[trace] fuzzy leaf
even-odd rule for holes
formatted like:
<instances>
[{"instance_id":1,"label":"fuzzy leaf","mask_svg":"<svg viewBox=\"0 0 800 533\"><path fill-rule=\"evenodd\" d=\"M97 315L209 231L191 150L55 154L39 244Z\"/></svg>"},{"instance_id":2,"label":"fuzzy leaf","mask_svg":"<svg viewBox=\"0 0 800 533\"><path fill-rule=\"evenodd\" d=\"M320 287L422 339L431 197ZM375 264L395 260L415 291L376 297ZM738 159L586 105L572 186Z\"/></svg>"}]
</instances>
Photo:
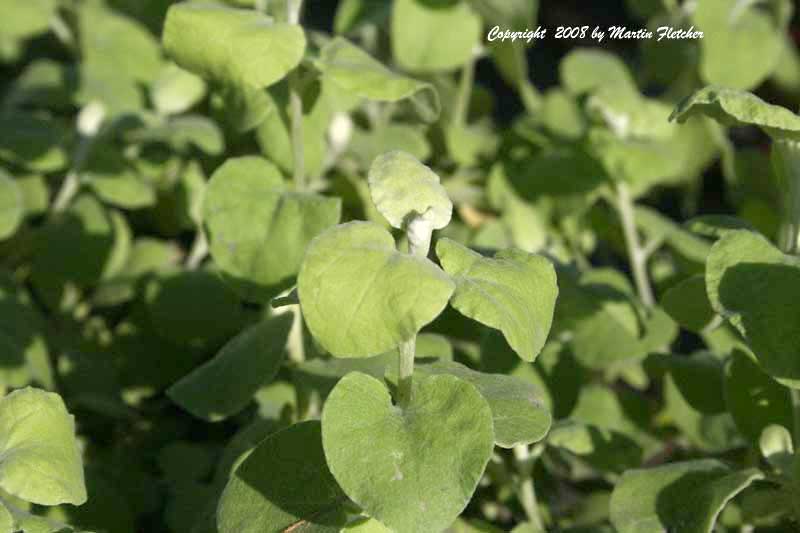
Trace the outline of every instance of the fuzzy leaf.
<instances>
[{"instance_id":1,"label":"fuzzy leaf","mask_svg":"<svg viewBox=\"0 0 800 533\"><path fill-rule=\"evenodd\" d=\"M280 80L299 64L305 51L306 41L302 28L298 25L274 22L262 13L252 10L229 8L219 4L194 2L172 5L168 11L164 25L163 40L165 50L179 66L204 78L221 83L230 83L258 88L266 87Z\"/></svg>"},{"instance_id":2,"label":"fuzzy leaf","mask_svg":"<svg viewBox=\"0 0 800 533\"><path fill-rule=\"evenodd\" d=\"M298 289L303 315L311 332L324 348L337 357L368 357L385 352L410 338L442 312L454 289L454 284L439 268L427 259L397 252L392 235L377 224L365 222L350 222L331 229L314 239L308 248L298 279Z\"/></svg>"},{"instance_id":3,"label":"fuzzy leaf","mask_svg":"<svg viewBox=\"0 0 800 533\"><path fill-rule=\"evenodd\" d=\"M395 0L391 20L391 37L394 57L402 67L411 71L430 72L453 69L462 65L470 59L480 39L481 25L480 19L465 1L458 1L433 6L423 0Z\"/></svg>"},{"instance_id":4,"label":"fuzzy leaf","mask_svg":"<svg viewBox=\"0 0 800 533\"><path fill-rule=\"evenodd\" d=\"M756 362L742 351L736 349L725 366L724 397L729 411L740 432L753 443L758 442L763 430L771 424L781 425L791 430L794 426L790 391L778 383L763 371Z\"/></svg>"},{"instance_id":5,"label":"fuzzy leaf","mask_svg":"<svg viewBox=\"0 0 800 533\"><path fill-rule=\"evenodd\" d=\"M428 167L419 162L414 156L400 151L393 151L379 156L371 165L368 178L371 196L375 206L394 228L403 229L410 218L419 216L430 222L433 229L441 229L449 223L452 215L452 204L438 176Z\"/></svg>"},{"instance_id":6,"label":"fuzzy leaf","mask_svg":"<svg viewBox=\"0 0 800 533\"><path fill-rule=\"evenodd\" d=\"M206 85L203 79L171 63L163 68L150 88L151 98L156 109L160 112L166 114L178 114L186 111L202 100L206 93Z\"/></svg>"},{"instance_id":7,"label":"fuzzy leaf","mask_svg":"<svg viewBox=\"0 0 800 533\"><path fill-rule=\"evenodd\" d=\"M323 446L328 465L345 493L369 514L394 530L412 533L444 530L457 518L470 499L491 455L494 442L491 410L486 401L473 386L452 376L415 377L411 403L405 410L393 405L389 392L382 382L361 373L350 373L339 382L326 401L322 415Z\"/></svg>"},{"instance_id":8,"label":"fuzzy leaf","mask_svg":"<svg viewBox=\"0 0 800 533\"><path fill-rule=\"evenodd\" d=\"M266 302L293 283L307 246L313 237L339 221L341 206L340 200L311 193L289 192L278 169L266 160L256 157L230 158L212 174L206 193L203 216L208 233L211 254L227 282L246 300Z\"/></svg>"},{"instance_id":9,"label":"fuzzy leaf","mask_svg":"<svg viewBox=\"0 0 800 533\"><path fill-rule=\"evenodd\" d=\"M416 372L433 375L452 375L475 386L487 401L492 411L494 425L495 443L502 448L511 448L519 444L530 444L541 440L547 433L553 419L544 404L541 392L532 384L520 378L501 374L493 374L478 372L456 362L439 361L431 364L424 364L416 366Z\"/></svg>"},{"instance_id":10,"label":"fuzzy leaf","mask_svg":"<svg viewBox=\"0 0 800 533\"><path fill-rule=\"evenodd\" d=\"M75 436L74 419L67 411L62 399L56 394L32 388L19 389L0 399L0 488L15 496L40 505L55 505L66 503L81 505L87 498L81 457Z\"/></svg>"},{"instance_id":11,"label":"fuzzy leaf","mask_svg":"<svg viewBox=\"0 0 800 533\"><path fill-rule=\"evenodd\" d=\"M441 108L437 91L431 84L400 75L390 70L363 50L342 37L336 37L323 46L319 59L316 64L325 77L330 79L343 89L364 98L377 101L392 102L409 99L415 110L424 121L433 122L439 115Z\"/></svg>"},{"instance_id":12,"label":"fuzzy leaf","mask_svg":"<svg viewBox=\"0 0 800 533\"><path fill-rule=\"evenodd\" d=\"M800 117L786 108L765 102L758 97L748 92L716 86L709 86L697 91L682 101L673 112L670 119L682 122L695 115L704 115L715 119L725 125L732 126L752 125L760 127L774 139L790 138L795 140L800 139Z\"/></svg>"},{"instance_id":13,"label":"fuzzy leaf","mask_svg":"<svg viewBox=\"0 0 800 533\"><path fill-rule=\"evenodd\" d=\"M662 532L677 531L684 533L710 533L720 512L730 500L754 481L764 477L756 468L734 472L717 460L706 459L669 464L653 468L627 471L614 489L611 499L611 522L620 533Z\"/></svg>"},{"instance_id":14,"label":"fuzzy leaf","mask_svg":"<svg viewBox=\"0 0 800 533\"><path fill-rule=\"evenodd\" d=\"M292 321L290 313L270 318L247 329L226 343L216 356L180 380L167 391L170 398L197 417L213 422L219 421L239 412L248 404L259 387L268 384L276 375L284 358L285 347Z\"/></svg>"},{"instance_id":15,"label":"fuzzy leaf","mask_svg":"<svg viewBox=\"0 0 800 533\"><path fill-rule=\"evenodd\" d=\"M729 233L720 239L713 247L707 263L706 281L709 298L713 308L728 319L746 339L764 370L785 385L800 389L800 345L796 342L800 335L800 307L796 304L800 299L800 259L784 254L758 233L738 230Z\"/></svg>"},{"instance_id":16,"label":"fuzzy leaf","mask_svg":"<svg viewBox=\"0 0 800 533\"><path fill-rule=\"evenodd\" d=\"M347 520L344 507L347 500L328 469L322 447L320 425L319 421L305 421L273 434L261 442L235 471L222 494L217 511L217 523L220 533L277 533L291 531L301 531L305 533L339 533Z\"/></svg>"}]
</instances>

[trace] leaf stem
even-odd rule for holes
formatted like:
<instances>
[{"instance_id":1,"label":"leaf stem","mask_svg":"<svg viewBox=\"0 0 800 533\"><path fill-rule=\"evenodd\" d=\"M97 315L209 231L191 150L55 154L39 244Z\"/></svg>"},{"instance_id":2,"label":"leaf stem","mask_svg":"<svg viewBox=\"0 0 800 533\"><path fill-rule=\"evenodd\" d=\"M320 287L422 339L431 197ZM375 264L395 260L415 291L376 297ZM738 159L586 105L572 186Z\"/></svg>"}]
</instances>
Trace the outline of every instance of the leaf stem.
<instances>
[{"instance_id":1,"label":"leaf stem","mask_svg":"<svg viewBox=\"0 0 800 533\"><path fill-rule=\"evenodd\" d=\"M452 125L456 127L464 126L467 122L469 107L474 79L475 65L476 58L473 54L462 68L459 84L458 91L452 118Z\"/></svg>"},{"instance_id":2,"label":"leaf stem","mask_svg":"<svg viewBox=\"0 0 800 533\"><path fill-rule=\"evenodd\" d=\"M400 407L405 408L410 404L412 395L412 379L414 367L416 336L415 334L411 339L402 343L398 346L399 355L398 378L398 387L397 391L398 403Z\"/></svg>"},{"instance_id":3,"label":"leaf stem","mask_svg":"<svg viewBox=\"0 0 800 533\"><path fill-rule=\"evenodd\" d=\"M53 214L59 213L67 208L74 197L80 188L80 172L88 157L93 141L93 137L81 136L80 140L73 159L73 163L64 180L56 196L51 209Z\"/></svg>"},{"instance_id":4,"label":"leaf stem","mask_svg":"<svg viewBox=\"0 0 800 533\"><path fill-rule=\"evenodd\" d=\"M187 268L194 270L200 265L208 253L208 241L202 228L198 228L192 247L186 261Z\"/></svg>"},{"instance_id":5,"label":"leaf stem","mask_svg":"<svg viewBox=\"0 0 800 533\"><path fill-rule=\"evenodd\" d=\"M540 531L545 531L544 525L539 512L537 498L533 481L532 474L531 454L528 445L516 445L513 449L514 455L520 475L520 482L517 487L518 497L529 521L535 530Z\"/></svg>"},{"instance_id":6,"label":"leaf stem","mask_svg":"<svg viewBox=\"0 0 800 533\"><path fill-rule=\"evenodd\" d=\"M296 69L288 75L292 143L293 153L293 175L295 186L298 191L304 190L306 185L305 180L303 133L303 106L300 91L300 83L298 70ZM303 0L287 0L287 15L289 24L299 24Z\"/></svg>"},{"instance_id":7,"label":"leaf stem","mask_svg":"<svg viewBox=\"0 0 800 533\"><path fill-rule=\"evenodd\" d=\"M634 205L627 183L619 182L616 189L617 194L616 205L622 225L629 259L638 294L645 306L652 307L655 303L654 297L647 272L648 251L641 244L635 222Z\"/></svg>"}]
</instances>

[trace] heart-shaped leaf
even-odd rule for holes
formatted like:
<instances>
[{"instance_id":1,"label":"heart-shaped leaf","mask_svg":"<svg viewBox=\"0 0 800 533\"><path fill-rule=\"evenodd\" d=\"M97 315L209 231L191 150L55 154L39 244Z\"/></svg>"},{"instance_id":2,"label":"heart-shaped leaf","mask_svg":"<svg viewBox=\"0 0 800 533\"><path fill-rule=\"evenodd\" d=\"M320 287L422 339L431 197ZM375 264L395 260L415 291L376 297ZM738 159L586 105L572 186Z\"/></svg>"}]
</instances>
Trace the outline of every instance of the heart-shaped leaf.
<instances>
[{"instance_id":1,"label":"heart-shaped leaf","mask_svg":"<svg viewBox=\"0 0 800 533\"><path fill-rule=\"evenodd\" d=\"M407 152L393 151L384 154L375 159L370 168L368 179L371 195L374 205L393 227L403 230L412 217L421 217L428 221L433 229L441 229L449 223L452 215L452 204L444 188L440 183L439 176Z\"/></svg>"},{"instance_id":2,"label":"heart-shaped leaf","mask_svg":"<svg viewBox=\"0 0 800 533\"><path fill-rule=\"evenodd\" d=\"M221 496L217 511L217 523L220 533L276 533L296 530L311 533L339 533L347 520L344 506L348 501L328 469L322 447L320 423L316 421L305 421L273 434L261 442L235 471Z\"/></svg>"},{"instance_id":3,"label":"heart-shaped leaf","mask_svg":"<svg viewBox=\"0 0 800 533\"><path fill-rule=\"evenodd\" d=\"M350 222L331 229L314 239L309 246L298 277L298 290L303 314L310 331L325 349L336 357L367 357L383 353L409 339L442 312L454 289L454 284L438 267L425 258L399 253L391 235L381 225L365 222Z\"/></svg>"},{"instance_id":4,"label":"heart-shaped leaf","mask_svg":"<svg viewBox=\"0 0 800 533\"><path fill-rule=\"evenodd\" d=\"M456 288L451 305L461 313L488 326L501 330L510 346L526 361L533 361L544 346L552 323L558 288L555 271L551 263L544 257L513 249L501 251L492 258L487 258L449 239L442 239L437 243L436 251L445 271L452 276L456 283Z\"/></svg>"},{"instance_id":5,"label":"heart-shaped leaf","mask_svg":"<svg viewBox=\"0 0 800 533\"><path fill-rule=\"evenodd\" d=\"M726 125L733 126L751 125L759 127L775 139L789 138L800 139L800 117L783 107L767 103L758 97L748 92L716 86L709 86L695 92L680 103L673 112L670 119L682 122L695 115L708 116Z\"/></svg>"},{"instance_id":6,"label":"heart-shaped leaf","mask_svg":"<svg viewBox=\"0 0 800 533\"><path fill-rule=\"evenodd\" d=\"M278 169L266 160L256 157L231 158L215 171L208 185L204 201L203 216L208 233L210 251L224 278L246 300L265 302L293 283L307 246L313 237L339 221L341 206L340 200L309 193L289 192Z\"/></svg>"},{"instance_id":7,"label":"heart-shaped leaf","mask_svg":"<svg viewBox=\"0 0 800 533\"><path fill-rule=\"evenodd\" d=\"M534 443L542 439L547 433L553 420L544 403L541 392L532 384L520 378L501 374L492 374L474 371L465 366L455 362L438 361L430 364L423 364L416 367L418 373L434 375L452 375L474 385L487 401L492 411L494 425L495 443L502 448L511 448L517 445Z\"/></svg>"},{"instance_id":8,"label":"heart-shaped leaf","mask_svg":"<svg viewBox=\"0 0 800 533\"><path fill-rule=\"evenodd\" d=\"M683 533L711 533L719 514L729 501L753 482L764 477L756 468L734 472L722 463L712 458L671 464L648 469L631 470L626 472L616 486L611 497L611 522L620 533L630 533L679 531Z\"/></svg>"},{"instance_id":9,"label":"heart-shaped leaf","mask_svg":"<svg viewBox=\"0 0 800 533\"><path fill-rule=\"evenodd\" d=\"M753 232L738 230L727 234L714 245L708 259L706 273L706 281L709 298L713 308L728 319L746 339L764 370L785 385L800 389L800 345L797 341L800 336L800 306L796 305L800 298L800 259L784 254L763 237Z\"/></svg>"},{"instance_id":10,"label":"heart-shaped leaf","mask_svg":"<svg viewBox=\"0 0 800 533\"><path fill-rule=\"evenodd\" d=\"M480 41L481 20L466 2L461 0L433 5L423 0L395 0L391 20L391 34L393 54L398 63L404 68L413 71L431 72L452 69L462 65L471 59L474 49ZM447 32L442 32L442 28L447 28Z\"/></svg>"},{"instance_id":11,"label":"heart-shaped leaf","mask_svg":"<svg viewBox=\"0 0 800 533\"><path fill-rule=\"evenodd\" d=\"M794 427L790 391L778 383L763 371L755 361L741 350L735 350L725 366L725 400L729 411L739 431L753 443L758 442L763 430L772 423L791 429Z\"/></svg>"},{"instance_id":12,"label":"heart-shaped leaf","mask_svg":"<svg viewBox=\"0 0 800 533\"><path fill-rule=\"evenodd\" d=\"M0 400L0 488L15 496L40 505L55 505L66 503L81 505L87 498L81 457L75 436L74 418L67 412L63 400L56 394L32 388L18 389Z\"/></svg>"},{"instance_id":13,"label":"heart-shaped leaf","mask_svg":"<svg viewBox=\"0 0 800 533\"><path fill-rule=\"evenodd\" d=\"M217 4L192 2L172 5L168 11L164 25L163 40L165 50L179 66L204 78L221 83L230 83L258 88L266 87L278 81L298 65L305 51L306 43L304 32L299 25L273 22L271 18L255 10L236 9ZM214 35L213 39L207 39L208 35Z\"/></svg>"},{"instance_id":14,"label":"heart-shaped leaf","mask_svg":"<svg viewBox=\"0 0 800 533\"><path fill-rule=\"evenodd\" d=\"M238 412L246 406L260 386L267 384L275 377L283 360L285 347L292 321L291 313L270 318L247 329L229 341L215 357L172 386L167 392L174 401L196 416L213 422L222 420Z\"/></svg>"},{"instance_id":15,"label":"heart-shaped leaf","mask_svg":"<svg viewBox=\"0 0 800 533\"><path fill-rule=\"evenodd\" d=\"M323 448L332 473L346 494L370 515L394 530L412 533L444 530L457 518L470 499L491 455L494 442L492 415L488 404L475 387L452 376L415 377L411 402L405 410L393 405L389 392L382 382L361 373L350 373L339 382L326 401L322 415Z\"/></svg>"},{"instance_id":16,"label":"heart-shaped leaf","mask_svg":"<svg viewBox=\"0 0 800 533\"><path fill-rule=\"evenodd\" d=\"M336 37L323 46L316 65L325 76L343 89L364 98L378 101L393 102L409 99L422 120L432 122L438 118L441 109L437 90L430 84L400 75L390 70L363 50L344 38Z\"/></svg>"}]
</instances>

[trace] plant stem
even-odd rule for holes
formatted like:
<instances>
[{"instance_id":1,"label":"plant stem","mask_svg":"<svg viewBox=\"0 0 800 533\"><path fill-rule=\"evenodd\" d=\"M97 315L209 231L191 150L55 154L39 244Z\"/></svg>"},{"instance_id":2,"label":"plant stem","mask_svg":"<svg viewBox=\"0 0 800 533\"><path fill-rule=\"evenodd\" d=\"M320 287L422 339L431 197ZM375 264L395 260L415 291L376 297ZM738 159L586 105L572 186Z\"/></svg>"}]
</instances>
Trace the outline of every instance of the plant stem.
<instances>
[{"instance_id":1,"label":"plant stem","mask_svg":"<svg viewBox=\"0 0 800 533\"><path fill-rule=\"evenodd\" d=\"M514 456L517 462L518 469L520 473L520 482L517 490L519 499L529 521L535 530L545 531L545 529L539 512L537 499L531 471L533 466L528 464L530 457L529 449L527 445L516 445L513 450Z\"/></svg>"},{"instance_id":2,"label":"plant stem","mask_svg":"<svg viewBox=\"0 0 800 533\"><path fill-rule=\"evenodd\" d=\"M655 302L647 271L647 263L648 255L646 250L641 244L635 222L634 205L627 183L621 182L617 186L617 200L616 205L622 224L628 254L638 294L645 306L652 307Z\"/></svg>"},{"instance_id":3,"label":"plant stem","mask_svg":"<svg viewBox=\"0 0 800 533\"><path fill-rule=\"evenodd\" d=\"M300 91L299 74L296 68L288 77L291 125L291 133L293 152L293 174L296 190L301 191L305 189L304 149L303 144L303 106ZM288 22L292 24L299 24L302 7L302 0L287 0L287 8Z\"/></svg>"},{"instance_id":4,"label":"plant stem","mask_svg":"<svg viewBox=\"0 0 800 533\"><path fill-rule=\"evenodd\" d=\"M93 141L92 137L81 136L72 165L65 178L54 201L51 209L53 214L59 213L68 207L71 201L80 188L80 172L89 154Z\"/></svg>"},{"instance_id":5,"label":"plant stem","mask_svg":"<svg viewBox=\"0 0 800 533\"><path fill-rule=\"evenodd\" d=\"M784 253L791 255L800 255L800 194L800 143L787 139L774 142L772 147L774 163L785 193L786 202L784 206L784 225L780 239L779 246ZM800 446L800 390L790 389L794 424L793 433L795 450Z\"/></svg>"},{"instance_id":6,"label":"plant stem","mask_svg":"<svg viewBox=\"0 0 800 533\"><path fill-rule=\"evenodd\" d=\"M457 97L453 113L452 121L452 125L456 127L464 126L467 122L472 89L474 80L475 62L474 54L464 65L462 68Z\"/></svg>"},{"instance_id":7,"label":"plant stem","mask_svg":"<svg viewBox=\"0 0 800 533\"><path fill-rule=\"evenodd\" d=\"M412 379L414 367L416 336L415 334L411 339L400 344L398 348L399 354L398 391L397 389L398 401L398 405L404 409L410 404L412 393Z\"/></svg>"},{"instance_id":8,"label":"plant stem","mask_svg":"<svg viewBox=\"0 0 800 533\"><path fill-rule=\"evenodd\" d=\"M205 233L202 228L198 228L192 247L186 261L187 268L192 269L196 269L201 263L208 253L208 242Z\"/></svg>"}]
</instances>

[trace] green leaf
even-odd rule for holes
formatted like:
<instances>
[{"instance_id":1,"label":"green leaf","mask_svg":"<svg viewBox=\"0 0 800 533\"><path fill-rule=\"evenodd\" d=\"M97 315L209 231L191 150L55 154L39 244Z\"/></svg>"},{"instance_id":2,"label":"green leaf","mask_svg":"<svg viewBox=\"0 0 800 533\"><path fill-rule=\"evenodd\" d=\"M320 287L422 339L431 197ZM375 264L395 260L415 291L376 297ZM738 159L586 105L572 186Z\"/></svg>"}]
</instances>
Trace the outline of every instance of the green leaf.
<instances>
[{"instance_id":1,"label":"green leaf","mask_svg":"<svg viewBox=\"0 0 800 533\"><path fill-rule=\"evenodd\" d=\"M0 240L6 239L10 237L15 233L23 218L25 213L25 207L23 194L21 189L16 181L4 171L0 168Z\"/></svg>"},{"instance_id":2,"label":"green leaf","mask_svg":"<svg viewBox=\"0 0 800 533\"><path fill-rule=\"evenodd\" d=\"M255 10L235 9L216 4L198 3L173 4L168 10L164 26L163 41L165 50L179 66L206 79L222 84L230 83L258 88L267 87L282 79L299 64L305 51L306 42L303 30L299 25L273 22L270 18ZM214 39L208 40L208 35L214 35Z\"/></svg>"},{"instance_id":3,"label":"green leaf","mask_svg":"<svg viewBox=\"0 0 800 533\"><path fill-rule=\"evenodd\" d=\"M54 384L47 343L43 333L44 325L42 318L33 307L27 305L10 295L1 295L0 300L0 385L8 387L21 387L33 382L47 389L52 389Z\"/></svg>"},{"instance_id":4,"label":"green leaf","mask_svg":"<svg viewBox=\"0 0 800 533\"><path fill-rule=\"evenodd\" d=\"M47 31L50 26L51 17L55 15L58 5L58 0L32 0L28 2L14 2L6 5L4 11L4 22L2 34L13 39L26 38Z\"/></svg>"},{"instance_id":5,"label":"green leaf","mask_svg":"<svg viewBox=\"0 0 800 533\"><path fill-rule=\"evenodd\" d=\"M87 499L81 458L75 435L74 419L68 412L60 396L37 389L26 388L17 390L0 399L0 488L15 496L39 505L57 505L63 503L82 505Z\"/></svg>"},{"instance_id":6,"label":"green leaf","mask_svg":"<svg viewBox=\"0 0 800 533\"><path fill-rule=\"evenodd\" d=\"M710 325L715 315L707 296L705 278L702 273L688 278L680 282L666 291L663 296L660 303L664 310L677 322L687 330L698 333Z\"/></svg>"},{"instance_id":7,"label":"green leaf","mask_svg":"<svg viewBox=\"0 0 800 533\"><path fill-rule=\"evenodd\" d=\"M558 288L555 271L551 263L544 257L513 249L498 252L493 258L486 258L449 239L440 239L436 247L437 254L446 272L452 276L457 286L450 304L461 313L488 326L501 330L509 344L523 360L533 361L544 346L552 323Z\"/></svg>"},{"instance_id":8,"label":"green leaf","mask_svg":"<svg viewBox=\"0 0 800 533\"><path fill-rule=\"evenodd\" d=\"M729 411L740 432L753 443L758 442L763 430L771 424L778 424L791 430L794 427L790 391L768 376L751 357L740 350L735 350L725 366L724 397Z\"/></svg>"},{"instance_id":9,"label":"green leaf","mask_svg":"<svg viewBox=\"0 0 800 533\"><path fill-rule=\"evenodd\" d=\"M800 389L800 346L796 341L800 336L800 308L796 305L800 296L800 259L783 254L761 235L747 231L738 230L728 233L714 245L708 259L706 274L706 281L709 298L713 308L729 320L746 339L764 370L785 385Z\"/></svg>"},{"instance_id":10,"label":"green leaf","mask_svg":"<svg viewBox=\"0 0 800 533\"><path fill-rule=\"evenodd\" d=\"M125 139L133 143L145 143L158 142L167 144L179 152L187 152L191 144L209 155L220 155L224 149L224 138L216 123L202 115L185 115L183 116L175 117L126 132Z\"/></svg>"},{"instance_id":11,"label":"green leaf","mask_svg":"<svg viewBox=\"0 0 800 533\"><path fill-rule=\"evenodd\" d=\"M405 410L393 405L388 389L379 381L361 373L350 373L338 383L326 401L322 415L323 446L328 465L345 493L368 513L393 530L411 533L443 530L457 518L470 499L491 455L494 442L491 410L486 401L473 386L452 376L415 377L411 403Z\"/></svg>"},{"instance_id":12,"label":"green leaf","mask_svg":"<svg viewBox=\"0 0 800 533\"><path fill-rule=\"evenodd\" d=\"M359 521L349 524L342 530L342 533L391 533L391 530L376 520L371 518L365 518Z\"/></svg>"},{"instance_id":13,"label":"green leaf","mask_svg":"<svg viewBox=\"0 0 800 533\"><path fill-rule=\"evenodd\" d=\"M713 354L702 352L698 352L688 356L682 356L670 355L661 357L661 361L669 370L673 381L683 397L693 409L704 414L718 414L726 411L725 396L723 388L723 365L721 360Z\"/></svg>"},{"instance_id":14,"label":"green leaf","mask_svg":"<svg viewBox=\"0 0 800 533\"><path fill-rule=\"evenodd\" d=\"M379 156L372 164L369 171L368 180L371 195L374 205L393 227L403 230L413 218L421 218L428 222L433 229L441 229L449 223L452 215L452 204L438 176L428 167L419 162L414 156L400 151L392 151Z\"/></svg>"},{"instance_id":15,"label":"green leaf","mask_svg":"<svg viewBox=\"0 0 800 533\"><path fill-rule=\"evenodd\" d=\"M438 118L441 108L438 93L431 84L400 75L390 70L363 50L344 38L336 37L322 47L319 58L315 64L324 76L346 91L367 99L386 102L395 102L408 99L421 119L427 122L433 122Z\"/></svg>"},{"instance_id":16,"label":"green leaf","mask_svg":"<svg viewBox=\"0 0 800 533\"><path fill-rule=\"evenodd\" d=\"M416 366L416 372L423 374L438 375L452 375L475 386L488 403L492 412L494 424L495 443L502 448L511 448L520 444L530 444L541 440L547 433L552 422L552 418L543 401L541 392L532 384L520 378L499 374L491 374L474 371L465 366L455 362L438 361L431 364L424 364Z\"/></svg>"},{"instance_id":17,"label":"green leaf","mask_svg":"<svg viewBox=\"0 0 800 533\"><path fill-rule=\"evenodd\" d=\"M14 518L10 511L3 505L3 502L0 502L0 533L14 533Z\"/></svg>"},{"instance_id":18,"label":"green leaf","mask_svg":"<svg viewBox=\"0 0 800 533\"><path fill-rule=\"evenodd\" d=\"M431 153L431 149L422 128L403 124L390 124L385 127L377 130L366 130L356 127L353 131L347 150L358 158L363 167L368 167L377 158L381 155L392 150L399 150L407 153L421 161L428 159Z\"/></svg>"},{"instance_id":19,"label":"green leaf","mask_svg":"<svg viewBox=\"0 0 800 533\"><path fill-rule=\"evenodd\" d=\"M92 189L103 201L123 208L134 209L152 206L156 203L156 191L152 184L144 180L126 160L122 152L113 147L100 145L94 149L83 170L83 175Z\"/></svg>"},{"instance_id":20,"label":"green leaf","mask_svg":"<svg viewBox=\"0 0 800 533\"><path fill-rule=\"evenodd\" d=\"M51 308L58 306L62 297L69 291L68 285L83 288L95 285L102 277L111 258L114 244L114 228L109 214L93 196L84 194L77 197L67 210L44 227L36 248L32 264L31 280L35 289ZM75 250L80 250L80 254L76 254Z\"/></svg>"},{"instance_id":21,"label":"green leaf","mask_svg":"<svg viewBox=\"0 0 800 533\"><path fill-rule=\"evenodd\" d=\"M467 2L459 1L443 3L433 6L422 0L395 0L391 20L391 35L393 54L399 65L410 71L431 72L454 69L469 61L480 40L481 22ZM446 33L441 30L447 28Z\"/></svg>"},{"instance_id":22,"label":"green leaf","mask_svg":"<svg viewBox=\"0 0 800 533\"><path fill-rule=\"evenodd\" d=\"M693 23L705 34L700 41L701 52L700 73L706 83L717 84L740 89L750 89L757 86L768 77L778 64L784 48L783 31L787 26L754 2L741 3L736 0L706 0L699 3L692 16Z\"/></svg>"},{"instance_id":23,"label":"green leaf","mask_svg":"<svg viewBox=\"0 0 800 533\"><path fill-rule=\"evenodd\" d=\"M293 283L308 245L312 238L339 221L341 206L340 199L323 197L317 194L290 192L277 168L265 160L257 157L242 157L228 160L214 172L206 190L203 217L208 233L211 254L227 282L246 300L266 302Z\"/></svg>"},{"instance_id":24,"label":"green leaf","mask_svg":"<svg viewBox=\"0 0 800 533\"><path fill-rule=\"evenodd\" d=\"M216 356L173 385L167 392L171 399L195 416L213 422L219 421L239 412L249 403L258 388L269 383L276 375L284 358L285 347L292 321L291 314L284 314L266 320L247 329L226 343Z\"/></svg>"},{"instance_id":25,"label":"green leaf","mask_svg":"<svg viewBox=\"0 0 800 533\"><path fill-rule=\"evenodd\" d=\"M670 119L682 122L695 115L708 116L728 126L742 126L747 125L758 126L774 139L790 138L795 140L800 139L800 117L783 107L770 104L765 102L758 97L748 92L716 86L709 86L697 91L682 101L673 112Z\"/></svg>"},{"instance_id":26,"label":"green leaf","mask_svg":"<svg viewBox=\"0 0 800 533\"><path fill-rule=\"evenodd\" d=\"M399 253L391 235L379 225L366 222L351 222L328 230L313 240L309 246L298 279L298 289L303 315L311 332L324 348L336 357L367 357L385 352L409 339L441 313L454 290L454 284L439 268L426 258Z\"/></svg>"},{"instance_id":27,"label":"green leaf","mask_svg":"<svg viewBox=\"0 0 800 533\"><path fill-rule=\"evenodd\" d=\"M683 533L711 533L719 514L729 501L754 481L764 477L756 468L734 472L722 463L713 459L675 463L648 469L630 470L624 474L612 493L611 502L611 522L620 533L660 532L679 531Z\"/></svg>"},{"instance_id":28,"label":"green leaf","mask_svg":"<svg viewBox=\"0 0 800 533\"><path fill-rule=\"evenodd\" d=\"M19 112L11 112L0 115L0 159L6 160L33 172L51 172L59 170L65 167L68 161L66 153L62 146L62 131L58 124L51 120L46 120L33 115L26 114Z\"/></svg>"},{"instance_id":29,"label":"green leaf","mask_svg":"<svg viewBox=\"0 0 800 533\"><path fill-rule=\"evenodd\" d=\"M116 77L143 83L148 83L155 78L162 64L161 52L158 42L150 32L139 22L105 6L103 2L94 0L81 4L78 22L80 28L81 68L88 68L97 72L112 73Z\"/></svg>"},{"instance_id":30,"label":"green leaf","mask_svg":"<svg viewBox=\"0 0 800 533\"><path fill-rule=\"evenodd\" d=\"M669 105L654 99L645 98L634 92L622 91L612 85L604 85L597 88L588 98L585 105L588 115L598 120L620 137L659 140L667 140L676 133L676 127L668 121L671 109Z\"/></svg>"},{"instance_id":31,"label":"green leaf","mask_svg":"<svg viewBox=\"0 0 800 533\"><path fill-rule=\"evenodd\" d=\"M642 448L633 440L625 434L615 430L570 420L563 420L554 425L547 439L547 444L567 451L581 458L593 467L603 471L621 473L627 469L640 465L642 460Z\"/></svg>"},{"instance_id":32,"label":"green leaf","mask_svg":"<svg viewBox=\"0 0 800 533\"><path fill-rule=\"evenodd\" d=\"M781 473L791 475L794 459L794 448L791 433L784 426L772 424L765 427L760 436L758 444L762 456L777 470Z\"/></svg>"},{"instance_id":33,"label":"green leaf","mask_svg":"<svg viewBox=\"0 0 800 533\"><path fill-rule=\"evenodd\" d=\"M217 511L217 523L220 533L276 533L296 530L311 533L338 533L346 522L345 506L347 499L329 471L322 448L320 422L308 420L273 434L262 441L235 471L222 494Z\"/></svg>"},{"instance_id":34,"label":"green leaf","mask_svg":"<svg viewBox=\"0 0 800 533\"><path fill-rule=\"evenodd\" d=\"M215 274L205 271L172 271L152 280L145 289L145 301L152 324L157 333L164 338L183 346L202 348L213 347L227 338L243 325L245 314L236 296Z\"/></svg>"},{"instance_id":35,"label":"green leaf","mask_svg":"<svg viewBox=\"0 0 800 533\"><path fill-rule=\"evenodd\" d=\"M162 70L150 87L150 97L156 109L162 114L177 114L185 112L202 100L206 93L206 84L201 78L169 62Z\"/></svg>"},{"instance_id":36,"label":"green leaf","mask_svg":"<svg viewBox=\"0 0 800 533\"><path fill-rule=\"evenodd\" d=\"M575 95L589 93L603 86L617 87L621 92L638 93L637 87L628 68L618 56L606 51L594 48L580 48L570 52L561 62L559 66L560 77L563 85L569 92Z\"/></svg>"}]
</instances>

